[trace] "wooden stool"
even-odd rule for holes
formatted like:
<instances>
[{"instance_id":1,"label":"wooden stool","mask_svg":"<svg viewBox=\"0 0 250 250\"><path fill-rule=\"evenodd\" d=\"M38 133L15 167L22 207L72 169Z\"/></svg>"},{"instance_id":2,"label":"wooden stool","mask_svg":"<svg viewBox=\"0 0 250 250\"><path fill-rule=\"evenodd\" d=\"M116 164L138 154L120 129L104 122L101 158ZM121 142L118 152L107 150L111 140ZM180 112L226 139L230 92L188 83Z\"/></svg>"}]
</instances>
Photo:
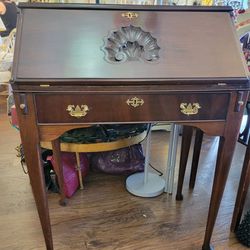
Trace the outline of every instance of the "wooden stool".
<instances>
[{"instance_id":1,"label":"wooden stool","mask_svg":"<svg viewBox=\"0 0 250 250\"><path fill-rule=\"evenodd\" d=\"M135 136L110 142L89 143L85 144L67 143L60 143L59 137L51 142L46 142L44 141L40 143L40 147L48 149L52 149L56 166L59 171L58 179L60 190L63 190L64 184L63 172L61 164L61 158L60 151L69 152L73 152L76 154L78 174L79 177L80 187L83 188L83 184L82 179L80 167L79 153L82 152L88 153L91 152L100 152L120 149L121 148L128 147L132 145L137 144L141 142L145 139L147 135L147 131L142 132L142 133ZM65 196L64 192L60 192L61 197L59 203L60 205L65 206L67 203L67 199Z\"/></svg>"}]
</instances>

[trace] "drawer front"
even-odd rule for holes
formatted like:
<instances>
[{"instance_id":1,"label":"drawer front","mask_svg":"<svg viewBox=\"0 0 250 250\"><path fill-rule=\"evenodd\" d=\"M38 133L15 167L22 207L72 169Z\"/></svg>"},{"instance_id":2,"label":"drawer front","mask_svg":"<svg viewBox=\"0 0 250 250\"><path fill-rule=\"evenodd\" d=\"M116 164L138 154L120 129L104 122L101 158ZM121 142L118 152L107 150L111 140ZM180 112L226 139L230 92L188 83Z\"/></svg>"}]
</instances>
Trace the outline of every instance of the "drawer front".
<instances>
[{"instance_id":1,"label":"drawer front","mask_svg":"<svg viewBox=\"0 0 250 250\"><path fill-rule=\"evenodd\" d=\"M123 122L167 121L181 121L192 120L196 121L201 120L226 120L227 109L231 94L227 93L214 94L216 93L199 93L179 94L145 94L141 95L137 94L53 94L36 94L35 98L38 120L39 123L99 123L112 122L116 123Z\"/></svg>"}]
</instances>

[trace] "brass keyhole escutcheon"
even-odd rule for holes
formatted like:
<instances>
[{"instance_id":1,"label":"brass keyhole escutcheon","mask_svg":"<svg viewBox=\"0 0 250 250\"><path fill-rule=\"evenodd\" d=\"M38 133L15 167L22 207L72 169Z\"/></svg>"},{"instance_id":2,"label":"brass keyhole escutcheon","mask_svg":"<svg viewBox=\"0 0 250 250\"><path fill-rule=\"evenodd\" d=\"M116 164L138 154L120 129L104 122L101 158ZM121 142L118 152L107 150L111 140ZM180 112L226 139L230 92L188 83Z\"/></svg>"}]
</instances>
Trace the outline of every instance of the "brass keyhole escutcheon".
<instances>
[{"instance_id":1,"label":"brass keyhole escutcheon","mask_svg":"<svg viewBox=\"0 0 250 250\"><path fill-rule=\"evenodd\" d=\"M126 103L130 106L134 107L135 108L139 106L142 106L144 104L144 100L136 97L132 97L134 98L127 99Z\"/></svg>"},{"instance_id":2,"label":"brass keyhole escutcheon","mask_svg":"<svg viewBox=\"0 0 250 250\"><path fill-rule=\"evenodd\" d=\"M138 14L134 12L125 12L127 13L122 13L122 17L125 17L131 20L131 19L139 17L138 16Z\"/></svg>"}]
</instances>

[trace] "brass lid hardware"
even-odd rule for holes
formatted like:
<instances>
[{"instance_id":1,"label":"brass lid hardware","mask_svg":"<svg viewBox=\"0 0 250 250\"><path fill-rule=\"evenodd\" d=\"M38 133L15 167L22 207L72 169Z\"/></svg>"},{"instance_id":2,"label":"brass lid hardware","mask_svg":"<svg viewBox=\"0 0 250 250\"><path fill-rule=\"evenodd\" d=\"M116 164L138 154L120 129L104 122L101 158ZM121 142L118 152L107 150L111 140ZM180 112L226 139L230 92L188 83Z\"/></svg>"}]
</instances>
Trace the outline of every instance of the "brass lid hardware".
<instances>
[{"instance_id":1,"label":"brass lid hardware","mask_svg":"<svg viewBox=\"0 0 250 250\"><path fill-rule=\"evenodd\" d=\"M50 87L50 85L48 84L40 84L40 87Z\"/></svg>"},{"instance_id":2,"label":"brass lid hardware","mask_svg":"<svg viewBox=\"0 0 250 250\"><path fill-rule=\"evenodd\" d=\"M134 12L124 12L126 13L122 13L122 17L125 17L131 20L131 19L139 17L138 16L138 14Z\"/></svg>"}]
</instances>

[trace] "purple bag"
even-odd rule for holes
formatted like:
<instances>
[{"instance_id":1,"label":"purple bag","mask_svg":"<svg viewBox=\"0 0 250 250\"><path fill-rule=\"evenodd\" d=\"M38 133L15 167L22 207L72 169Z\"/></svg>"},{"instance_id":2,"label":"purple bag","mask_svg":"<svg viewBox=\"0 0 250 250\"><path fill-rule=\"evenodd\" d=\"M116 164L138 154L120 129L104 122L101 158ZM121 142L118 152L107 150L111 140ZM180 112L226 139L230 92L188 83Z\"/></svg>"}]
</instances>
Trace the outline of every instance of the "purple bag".
<instances>
[{"instance_id":1,"label":"purple bag","mask_svg":"<svg viewBox=\"0 0 250 250\"><path fill-rule=\"evenodd\" d=\"M144 157L142 148L141 144L138 144L128 147L112 151L93 153L91 156L91 166L94 171L98 172L102 172L110 174L121 175L128 175L133 173L138 172L144 171L144 165L145 157Z\"/></svg>"}]
</instances>

